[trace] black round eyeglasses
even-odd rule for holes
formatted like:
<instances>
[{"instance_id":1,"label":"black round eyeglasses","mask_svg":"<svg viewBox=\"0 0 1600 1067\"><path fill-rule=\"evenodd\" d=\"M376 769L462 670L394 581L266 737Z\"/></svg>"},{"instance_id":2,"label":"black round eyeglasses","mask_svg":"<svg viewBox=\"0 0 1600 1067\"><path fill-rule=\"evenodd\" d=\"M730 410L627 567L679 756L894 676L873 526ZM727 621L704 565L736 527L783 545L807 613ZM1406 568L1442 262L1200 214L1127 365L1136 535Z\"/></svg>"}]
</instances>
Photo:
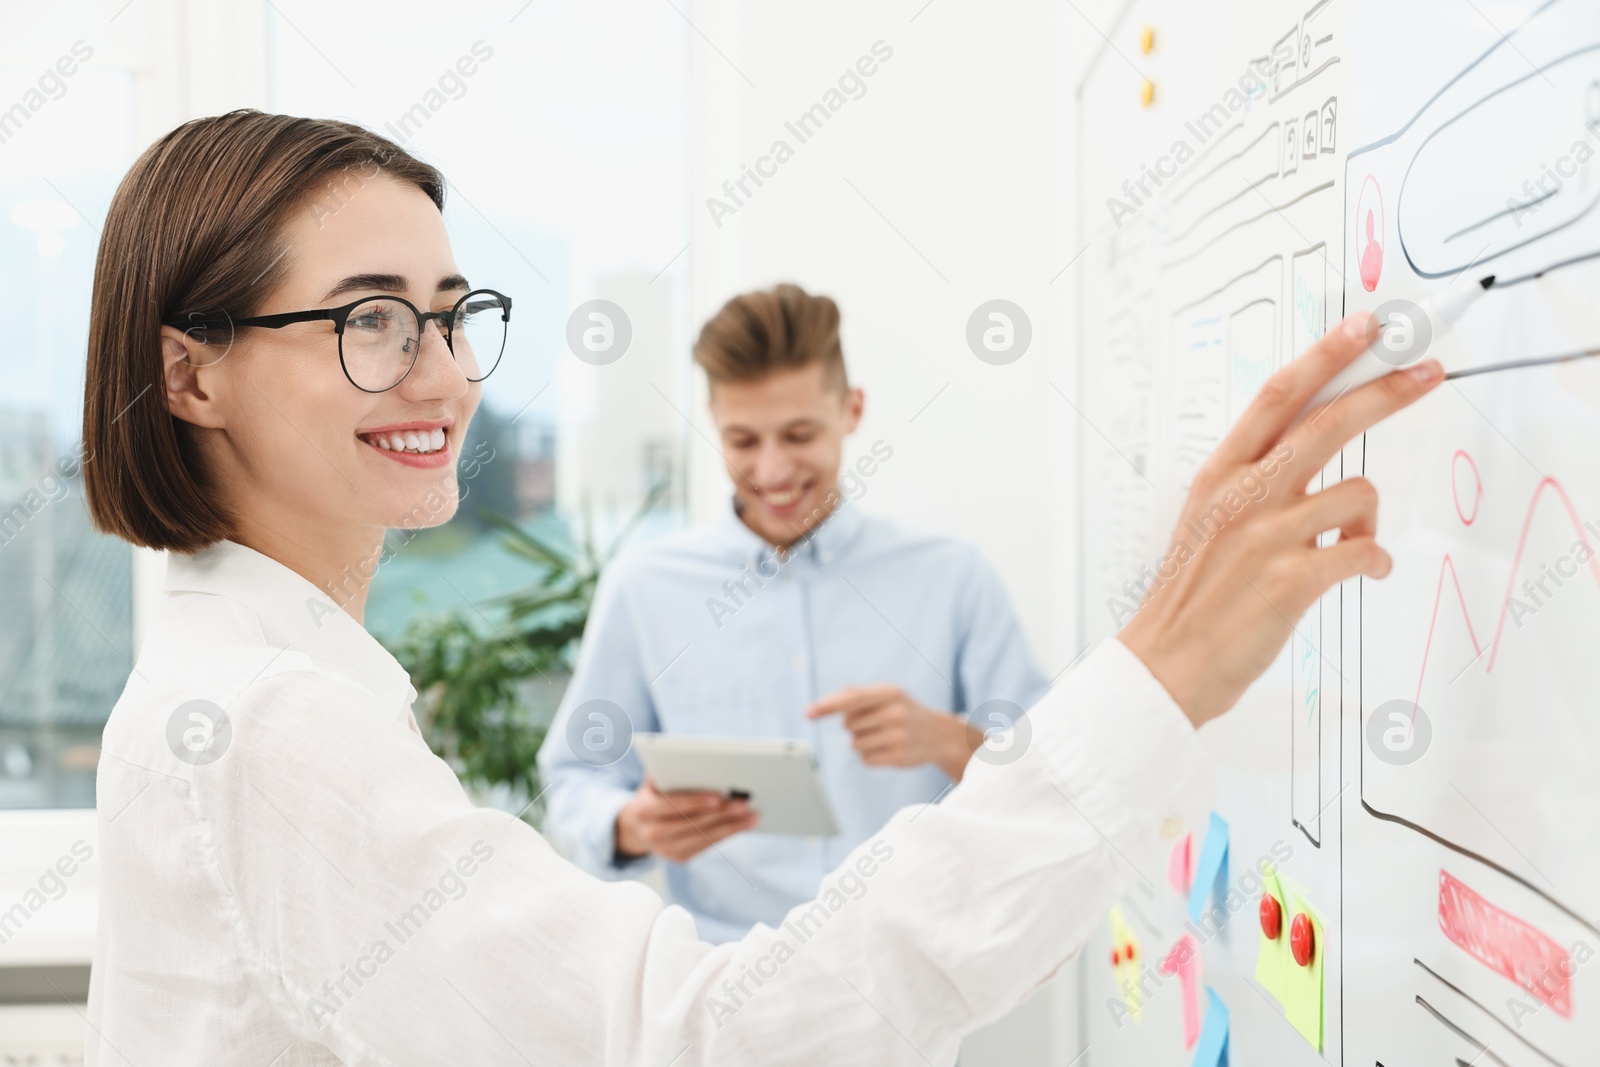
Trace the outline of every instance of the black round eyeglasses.
<instances>
[{"instance_id":1,"label":"black round eyeglasses","mask_svg":"<svg viewBox=\"0 0 1600 1067\"><path fill-rule=\"evenodd\" d=\"M199 312L166 323L209 345L213 332L222 335L217 339L230 344L234 327L278 329L299 322L332 320L339 345L340 362L347 378L358 390L375 393L393 389L409 374L416 360L423 331L431 320L440 323L446 344L470 382L483 381L496 368L504 351L512 303L511 298L488 288L468 292L447 312L423 312L405 298L389 295L368 297L337 308L311 310L235 319L228 315Z\"/></svg>"}]
</instances>

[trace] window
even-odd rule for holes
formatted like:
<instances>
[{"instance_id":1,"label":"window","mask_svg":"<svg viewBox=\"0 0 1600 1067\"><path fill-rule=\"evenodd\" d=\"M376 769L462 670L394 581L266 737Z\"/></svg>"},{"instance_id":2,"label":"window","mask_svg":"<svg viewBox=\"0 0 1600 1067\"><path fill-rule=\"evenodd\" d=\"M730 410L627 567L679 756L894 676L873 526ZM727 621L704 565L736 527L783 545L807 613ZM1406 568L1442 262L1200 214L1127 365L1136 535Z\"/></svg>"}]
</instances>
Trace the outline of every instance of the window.
<instances>
[{"instance_id":1,"label":"window","mask_svg":"<svg viewBox=\"0 0 1600 1067\"><path fill-rule=\"evenodd\" d=\"M486 512L571 544L591 533L604 546L658 484L670 485L665 502L634 536L645 536L683 523L687 393L688 28L671 7L637 2L602 13L579 3L541 4L477 21L435 4L391 3L381 12L286 0L266 7L266 98L240 101L271 110L346 118L377 129L439 166L451 182L446 217L459 265L475 284L496 286L516 298L512 345L487 386L465 453L495 456L469 479L459 515L443 528L397 537L369 598L367 624L379 637L394 638L420 610L458 610L531 581L538 569L503 550ZM148 94L135 79L133 56L160 18L86 0L28 9L0 42L0 293L11 327L0 365L0 585L7 610L0 613L0 809L92 808L100 732L129 675L134 649L135 553L123 543L91 531L78 475L87 315L100 222L120 178L145 144L212 97L164 83ZM616 361L577 358L568 346L568 320L588 324L578 305L608 300L626 315L627 348ZM186 77L214 79L217 57L197 45L218 27L196 26L186 47L201 53ZM220 47L242 49L236 27L219 35Z\"/></svg>"},{"instance_id":2,"label":"window","mask_svg":"<svg viewBox=\"0 0 1600 1067\"><path fill-rule=\"evenodd\" d=\"M267 12L270 109L341 118L376 129L441 169L449 182L445 216L458 266L474 286L492 286L515 301L507 354L488 381L463 452L461 509L445 526L419 532L394 531L369 596L365 624L376 636L393 642L421 612L493 617L490 599L529 585L542 574L539 565L505 550L489 515L507 518L549 543L606 547L659 485L666 496L632 536L643 537L684 523L683 461L689 429L681 414L688 391L688 27L671 6L637 0L601 9L572 0L501 10L495 17L422 2L385 5L381 14L304 0L281 0ZM553 713L563 679L526 689L535 714Z\"/></svg>"},{"instance_id":3,"label":"window","mask_svg":"<svg viewBox=\"0 0 1600 1067\"><path fill-rule=\"evenodd\" d=\"M116 184L133 160L132 75L106 40L107 19L98 4L78 2L17 9L0 44L0 305L7 325L7 344L0 348L0 616L0 809L92 808L100 732L130 673L132 650L132 549L91 529L81 486L81 424L87 319L98 231Z\"/></svg>"}]
</instances>

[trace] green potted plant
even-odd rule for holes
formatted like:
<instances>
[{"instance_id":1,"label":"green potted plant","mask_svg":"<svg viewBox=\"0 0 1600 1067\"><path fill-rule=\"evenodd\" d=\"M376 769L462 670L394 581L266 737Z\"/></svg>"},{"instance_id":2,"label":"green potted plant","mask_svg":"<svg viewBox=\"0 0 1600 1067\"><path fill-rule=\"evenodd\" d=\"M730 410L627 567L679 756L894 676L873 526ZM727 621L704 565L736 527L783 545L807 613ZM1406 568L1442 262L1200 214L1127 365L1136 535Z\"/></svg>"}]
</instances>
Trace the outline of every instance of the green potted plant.
<instances>
[{"instance_id":1,"label":"green potted plant","mask_svg":"<svg viewBox=\"0 0 1600 1067\"><path fill-rule=\"evenodd\" d=\"M598 551L588 522L581 544L570 549L534 535L502 516L484 513L483 519L501 532L504 549L541 567L541 575L532 585L473 606L471 611L424 614L413 619L399 639L385 646L407 669L419 696L414 711L429 748L451 765L470 792L508 797L526 820L537 825L543 813L537 757L571 668L601 572L643 520L665 498L668 482L657 483L605 552Z\"/></svg>"}]
</instances>

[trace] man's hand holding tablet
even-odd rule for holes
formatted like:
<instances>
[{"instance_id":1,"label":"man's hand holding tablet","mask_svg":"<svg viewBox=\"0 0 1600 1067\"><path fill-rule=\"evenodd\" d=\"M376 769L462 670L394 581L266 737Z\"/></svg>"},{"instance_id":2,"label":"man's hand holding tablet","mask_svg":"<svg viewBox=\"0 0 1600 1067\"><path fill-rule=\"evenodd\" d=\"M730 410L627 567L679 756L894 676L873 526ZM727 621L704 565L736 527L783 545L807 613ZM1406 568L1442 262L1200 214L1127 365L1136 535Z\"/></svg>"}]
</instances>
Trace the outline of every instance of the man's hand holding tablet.
<instances>
[{"instance_id":1,"label":"man's hand holding tablet","mask_svg":"<svg viewBox=\"0 0 1600 1067\"><path fill-rule=\"evenodd\" d=\"M715 792L695 791L661 791L648 775L628 803L620 810L615 823L616 849L620 857L640 857L652 854L673 862L686 862L705 849L731 835L754 828L758 818L743 799L730 799Z\"/></svg>"}]
</instances>

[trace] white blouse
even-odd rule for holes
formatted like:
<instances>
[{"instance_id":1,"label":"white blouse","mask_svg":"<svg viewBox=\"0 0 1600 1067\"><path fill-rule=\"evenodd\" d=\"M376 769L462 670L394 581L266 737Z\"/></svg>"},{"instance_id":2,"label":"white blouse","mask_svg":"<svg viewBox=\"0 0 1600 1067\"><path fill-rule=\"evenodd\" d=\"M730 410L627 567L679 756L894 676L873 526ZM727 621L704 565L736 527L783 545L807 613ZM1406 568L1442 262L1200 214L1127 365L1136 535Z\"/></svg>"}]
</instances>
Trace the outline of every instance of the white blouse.
<instances>
[{"instance_id":1,"label":"white blouse","mask_svg":"<svg viewBox=\"0 0 1600 1067\"><path fill-rule=\"evenodd\" d=\"M573 1065L951 1064L960 1034L1000 1017L1059 969L1133 879L1159 879L1161 847L1204 814L1205 776L1193 727L1139 660L1116 641L1106 641L1032 709L1006 749L984 749L941 803L904 809L825 880L818 901L795 908L779 929L759 926L741 941L715 946L696 940L691 918L639 883L599 881L560 858L528 824L474 804L416 731L408 674L373 638L310 582L252 549L224 541L193 556L170 558L164 604L106 729L97 779L103 892L89 999L86 1065L504 1064Z\"/></svg>"}]
</instances>

